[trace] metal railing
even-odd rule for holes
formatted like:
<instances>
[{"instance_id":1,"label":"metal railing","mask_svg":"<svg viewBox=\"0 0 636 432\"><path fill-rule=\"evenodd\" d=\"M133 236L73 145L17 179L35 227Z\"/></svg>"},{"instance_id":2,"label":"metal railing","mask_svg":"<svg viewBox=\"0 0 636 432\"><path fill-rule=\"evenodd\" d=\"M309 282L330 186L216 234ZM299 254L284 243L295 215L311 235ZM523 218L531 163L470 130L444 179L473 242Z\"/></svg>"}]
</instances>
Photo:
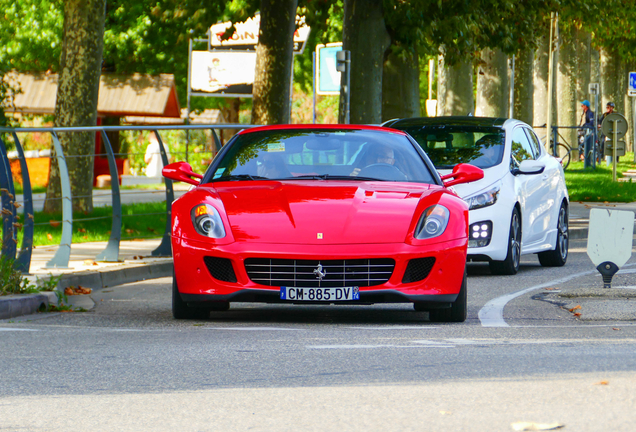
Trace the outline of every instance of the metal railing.
<instances>
[{"instance_id":1,"label":"metal railing","mask_svg":"<svg viewBox=\"0 0 636 432\"><path fill-rule=\"evenodd\" d=\"M164 166L169 164L165 146L159 131L172 130L210 130L217 152L221 147L221 143L215 130L252 128L256 125L230 124L207 124L209 125L151 126L117 126L0 128L0 197L2 220L2 243L1 256L14 260L14 267L23 273L29 273L31 265L35 222L34 218L33 191L23 147L18 137L18 133L43 132L51 134L55 156L59 169L62 206L62 230L60 244L55 254L46 264L45 268L68 268L72 246L73 220L72 200L85 197L72 197L67 158L84 157L107 156L111 180L112 206L111 216L112 220L110 235L106 248L94 258L98 261L118 262L122 228L122 210L118 168L115 156L129 154L115 154L106 132L115 131L152 131L158 140L161 159ZM58 136L60 133L91 132L100 133L106 153L102 155L92 153L84 155L65 155ZM171 257L171 207L174 200L174 188L171 180L165 178L166 224L160 245L151 253L153 257ZM20 166L23 191L23 200L20 205L17 200L7 148L3 139L3 135L10 135L13 139ZM19 222L17 207L23 206L24 223ZM18 253L18 231L22 227L22 242ZM94 218L85 218L81 221L107 218L108 216ZM185 156L187 160L188 151L186 146ZM142 216L152 214L136 214Z\"/></svg>"},{"instance_id":2,"label":"metal railing","mask_svg":"<svg viewBox=\"0 0 636 432\"><path fill-rule=\"evenodd\" d=\"M571 145L569 141L559 132L560 129L571 130L589 130L592 137L592 143L591 148L584 148L584 157L585 155L584 167L591 166L595 168L596 164L598 148L595 144L598 140L596 127L588 126L559 126L553 125L550 136L542 136L540 137L544 144L550 147L553 156L560 157L558 146L562 145L566 147L568 153L579 149L578 136L575 146ZM545 129L546 125L545 124L541 126L533 126L534 129ZM586 147L590 140L586 140Z\"/></svg>"}]
</instances>

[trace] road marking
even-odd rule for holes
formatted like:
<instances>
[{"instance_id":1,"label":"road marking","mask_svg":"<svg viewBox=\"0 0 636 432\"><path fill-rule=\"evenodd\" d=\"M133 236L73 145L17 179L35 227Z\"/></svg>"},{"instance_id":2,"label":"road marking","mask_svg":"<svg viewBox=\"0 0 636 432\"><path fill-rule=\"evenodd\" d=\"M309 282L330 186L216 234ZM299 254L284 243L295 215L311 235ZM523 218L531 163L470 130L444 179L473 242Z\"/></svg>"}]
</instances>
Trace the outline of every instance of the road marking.
<instances>
[{"instance_id":1,"label":"road marking","mask_svg":"<svg viewBox=\"0 0 636 432\"><path fill-rule=\"evenodd\" d=\"M0 327L0 331L28 331L35 332L40 330L32 329L12 328L4 328Z\"/></svg>"},{"instance_id":2,"label":"road marking","mask_svg":"<svg viewBox=\"0 0 636 432\"><path fill-rule=\"evenodd\" d=\"M205 329L210 330L219 330L240 331L302 331L303 329L286 328L276 327L204 327Z\"/></svg>"},{"instance_id":3,"label":"road marking","mask_svg":"<svg viewBox=\"0 0 636 432\"><path fill-rule=\"evenodd\" d=\"M425 325L421 326L350 326L344 327L348 329L371 330L411 330L434 329L438 329L438 326L430 326Z\"/></svg>"},{"instance_id":4,"label":"road marking","mask_svg":"<svg viewBox=\"0 0 636 432\"><path fill-rule=\"evenodd\" d=\"M503 318L503 311L506 304L515 298L536 290L552 286L556 284L561 284L582 276L589 275L597 272L597 269L579 273L538 285L533 286L519 291L496 298L486 303L479 312L478 316L483 327L510 327ZM629 264L624 267L636 265L636 264ZM625 270L622 272L626 273L630 270Z\"/></svg>"},{"instance_id":5,"label":"road marking","mask_svg":"<svg viewBox=\"0 0 636 432\"><path fill-rule=\"evenodd\" d=\"M356 349L367 349L390 348L410 348L408 349L417 348L453 348L456 346L451 344L444 345L440 344L426 345L389 345L367 345L353 344L351 345L322 345L306 346L307 349L321 350Z\"/></svg>"},{"instance_id":6,"label":"road marking","mask_svg":"<svg viewBox=\"0 0 636 432\"><path fill-rule=\"evenodd\" d=\"M483 327L509 327L503 317L503 310L507 303L516 298L529 292L559 284L564 283L576 278L596 272L596 270L593 270L571 275L560 279L537 285L509 294L496 298L486 303L479 312L478 316Z\"/></svg>"}]
</instances>

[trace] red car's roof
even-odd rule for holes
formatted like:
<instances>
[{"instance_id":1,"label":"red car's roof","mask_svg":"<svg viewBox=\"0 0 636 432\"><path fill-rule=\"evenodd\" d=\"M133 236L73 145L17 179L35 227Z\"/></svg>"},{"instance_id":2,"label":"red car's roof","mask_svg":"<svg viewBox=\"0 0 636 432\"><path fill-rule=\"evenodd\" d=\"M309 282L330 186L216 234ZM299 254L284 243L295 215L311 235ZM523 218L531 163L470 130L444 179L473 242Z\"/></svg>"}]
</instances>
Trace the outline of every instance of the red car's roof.
<instances>
[{"instance_id":1,"label":"red car's roof","mask_svg":"<svg viewBox=\"0 0 636 432\"><path fill-rule=\"evenodd\" d=\"M275 125L270 125L246 129L239 132L239 134L243 134L260 131L275 130L294 130L303 129L314 130L318 129L329 130L369 130L387 132L393 133L401 135L406 135L405 131L385 127L368 125L350 124L279 124Z\"/></svg>"}]
</instances>

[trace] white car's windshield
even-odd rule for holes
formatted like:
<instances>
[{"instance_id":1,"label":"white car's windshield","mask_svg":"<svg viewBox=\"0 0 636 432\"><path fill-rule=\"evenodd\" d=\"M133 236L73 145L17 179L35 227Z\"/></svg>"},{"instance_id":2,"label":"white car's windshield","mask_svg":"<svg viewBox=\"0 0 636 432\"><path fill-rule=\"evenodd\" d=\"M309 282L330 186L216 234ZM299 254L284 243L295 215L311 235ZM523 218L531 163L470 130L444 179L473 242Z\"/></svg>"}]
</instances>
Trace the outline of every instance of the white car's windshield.
<instances>
[{"instance_id":1,"label":"white car's windshield","mask_svg":"<svg viewBox=\"0 0 636 432\"><path fill-rule=\"evenodd\" d=\"M401 181L435 183L434 177L410 140L403 135L378 130L272 129L241 134L232 142L231 146L214 167L206 181L243 180L319 179Z\"/></svg>"},{"instance_id":2,"label":"white car's windshield","mask_svg":"<svg viewBox=\"0 0 636 432\"><path fill-rule=\"evenodd\" d=\"M476 126L438 126L433 125L429 126L403 129L417 141L427 154L437 169L450 169L460 163L469 163L483 169L492 167L501 163L504 151L504 133L501 128Z\"/></svg>"}]
</instances>

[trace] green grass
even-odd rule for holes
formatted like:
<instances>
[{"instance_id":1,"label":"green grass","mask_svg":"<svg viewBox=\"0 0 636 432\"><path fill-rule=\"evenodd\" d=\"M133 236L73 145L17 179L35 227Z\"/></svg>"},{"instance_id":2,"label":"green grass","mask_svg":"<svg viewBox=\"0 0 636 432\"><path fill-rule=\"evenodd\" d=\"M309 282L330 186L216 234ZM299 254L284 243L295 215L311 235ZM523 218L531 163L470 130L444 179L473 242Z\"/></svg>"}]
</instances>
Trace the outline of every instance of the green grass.
<instances>
[{"instance_id":1,"label":"green grass","mask_svg":"<svg viewBox=\"0 0 636 432\"><path fill-rule=\"evenodd\" d=\"M602 161L595 169L589 168L585 169L582 162L571 162L568 168L565 172L566 183L571 201L598 202L632 202L636 201L636 183L628 182L614 182L612 179L612 166L606 167L606 162ZM628 170L636 170L636 164L633 163L634 157L634 153L628 153L624 156L619 158L619 162L617 165L617 178L623 177L622 173Z\"/></svg>"},{"instance_id":2,"label":"green grass","mask_svg":"<svg viewBox=\"0 0 636 432\"><path fill-rule=\"evenodd\" d=\"M160 238L163 234L166 226L165 201L156 203L141 203L122 206L122 240L129 240L149 238ZM112 207L96 207L91 214L74 213L73 218L73 243L100 241L105 241L109 240L112 223ZM60 244L62 229L62 213L51 213L37 212L34 216L34 246L38 246ZM20 230L18 245L21 245L21 232ZM104 219L90 220L82 220L102 217ZM144 215L150 213L160 213L162 214Z\"/></svg>"}]
</instances>

